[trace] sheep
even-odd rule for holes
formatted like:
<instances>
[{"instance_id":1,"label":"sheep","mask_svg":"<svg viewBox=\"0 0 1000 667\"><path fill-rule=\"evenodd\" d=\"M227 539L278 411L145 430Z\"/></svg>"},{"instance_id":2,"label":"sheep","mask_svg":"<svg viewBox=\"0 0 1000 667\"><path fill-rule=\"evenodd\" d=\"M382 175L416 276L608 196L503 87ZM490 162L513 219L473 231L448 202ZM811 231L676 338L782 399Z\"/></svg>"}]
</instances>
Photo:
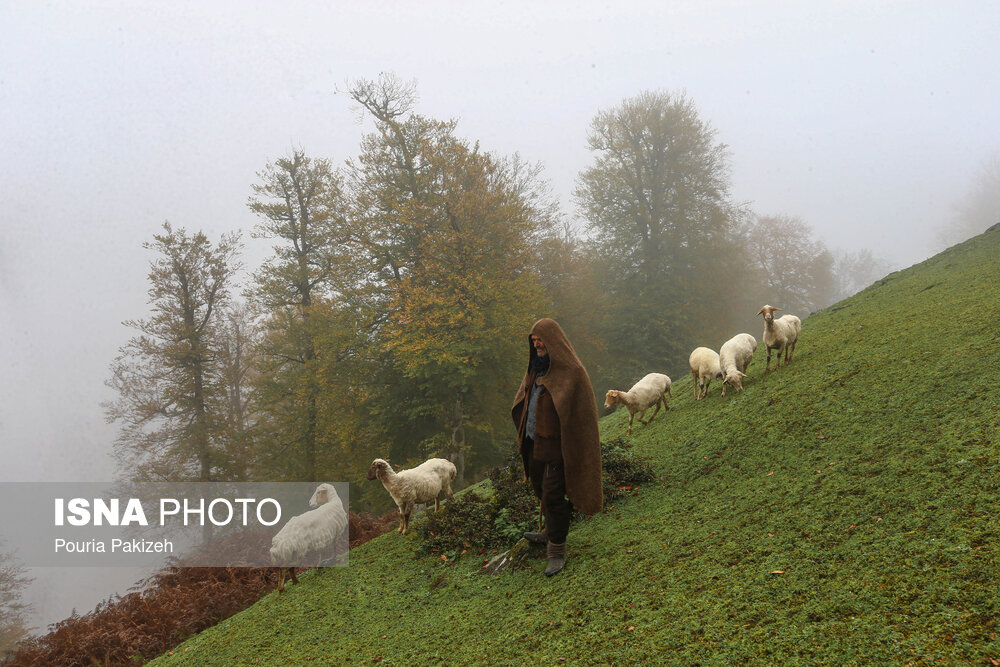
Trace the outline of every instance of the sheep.
<instances>
[{"instance_id":1,"label":"sheep","mask_svg":"<svg viewBox=\"0 0 1000 667\"><path fill-rule=\"evenodd\" d=\"M709 386L713 378L722 378L719 354L707 347L698 347L690 354L689 361L694 389L694 399L699 400L707 395Z\"/></svg>"},{"instance_id":2,"label":"sheep","mask_svg":"<svg viewBox=\"0 0 1000 667\"><path fill-rule=\"evenodd\" d=\"M772 313L782 309L765 304L756 314L763 316L765 324L763 339L767 350L767 360L765 372L769 372L772 350L778 349L776 370L780 368L782 351L784 352L786 365L792 359L795 346L801 330L801 322L799 318L793 315L785 315L775 321Z\"/></svg>"},{"instance_id":3,"label":"sheep","mask_svg":"<svg viewBox=\"0 0 1000 667\"><path fill-rule=\"evenodd\" d=\"M372 463L367 473L367 480L374 480L377 476L396 503L401 515L401 522L397 532L404 535L408 528L411 515L416 504L434 501L436 512L439 508L439 497L442 490L449 499L452 497L451 482L455 477L457 472L456 466L449 460L438 458L432 458L412 469L395 472L387 461L377 458Z\"/></svg>"},{"instance_id":4,"label":"sheep","mask_svg":"<svg viewBox=\"0 0 1000 667\"><path fill-rule=\"evenodd\" d=\"M285 570L287 570L293 583L297 584L296 566L287 566L288 562L297 564L312 552L320 558L323 551L338 542L348 526L348 518L336 490L331 484L323 483L318 486L309 501L309 506L315 508L289 519L272 539L270 554L272 565L279 565L279 576L278 591L284 593Z\"/></svg>"},{"instance_id":5,"label":"sheep","mask_svg":"<svg viewBox=\"0 0 1000 667\"><path fill-rule=\"evenodd\" d=\"M669 409L666 398L669 394L672 398L670 378L666 375L658 373L649 373L626 392L611 390L606 393L605 408L612 408L618 404L625 405L629 413L629 420L627 436L631 436L633 419L638 411L640 423L647 424L654 418L662 406L665 411ZM648 420L642 420L646 410L655 404L655 410Z\"/></svg>"},{"instance_id":6,"label":"sheep","mask_svg":"<svg viewBox=\"0 0 1000 667\"><path fill-rule=\"evenodd\" d=\"M726 396L726 384L731 385L737 392L742 391L742 380L751 361L757 345L756 339L748 333L740 333L722 345L719 353L721 370L723 374L723 383L722 396Z\"/></svg>"}]
</instances>

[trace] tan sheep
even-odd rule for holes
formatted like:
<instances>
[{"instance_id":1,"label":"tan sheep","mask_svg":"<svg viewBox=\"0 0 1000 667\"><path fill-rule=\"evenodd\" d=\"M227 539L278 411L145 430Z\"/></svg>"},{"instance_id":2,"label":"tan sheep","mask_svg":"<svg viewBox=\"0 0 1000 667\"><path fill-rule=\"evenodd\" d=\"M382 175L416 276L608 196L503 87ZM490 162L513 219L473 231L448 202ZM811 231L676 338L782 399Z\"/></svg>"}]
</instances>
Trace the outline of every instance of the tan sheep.
<instances>
[{"instance_id":1,"label":"tan sheep","mask_svg":"<svg viewBox=\"0 0 1000 667\"><path fill-rule=\"evenodd\" d=\"M654 418L662 406L664 410L669 410L666 398L669 394L672 398L670 378L666 375L658 373L649 373L626 392L615 390L609 390L606 395L605 407L610 409L619 404L625 405L629 413L629 421L627 436L631 436L633 419L638 412L640 423L647 424ZM646 410L655 405L655 410L648 420L642 420Z\"/></svg>"},{"instance_id":2,"label":"tan sheep","mask_svg":"<svg viewBox=\"0 0 1000 667\"><path fill-rule=\"evenodd\" d=\"M747 333L740 333L724 343L719 352L720 364L723 376L723 383L722 396L726 396L726 385L729 384L736 391L742 391L742 382L757 346L757 341L753 336Z\"/></svg>"},{"instance_id":3,"label":"tan sheep","mask_svg":"<svg viewBox=\"0 0 1000 667\"><path fill-rule=\"evenodd\" d=\"M699 400L707 395L709 385L713 379L722 378L719 353L705 347L698 347L690 354L689 361L692 377L695 400Z\"/></svg>"},{"instance_id":4,"label":"tan sheep","mask_svg":"<svg viewBox=\"0 0 1000 667\"><path fill-rule=\"evenodd\" d=\"M397 531L404 535L408 527L415 504L429 503L433 499L436 511L440 508L439 497L442 491L448 498L452 497L451 483L455 478L457 471L456 466L449 460L438 458L432 458L414 468L397 472L393 470L391 465L383 459L377 458L372 463L367 474L367 480L373 480L378 478L396 503L401 515L401 521Z\"/></svg>"},{"instance_id":5,"label":"tan sheep","mask_svg":"<svg viewBox=\"0 0 1000 667\"><path fill-rule=\"evenodd\" d=\"M774 319L773 313L782 309L765 304L756 314L763 316L765 324L763 339L767 352L767 360L765 372L770 371L771 350L778 350L776 370L781 367L781 356L784 351L786 365L792 359L794 351L801 329L801 322L799 318L793 315L785 315L778 319Z\"/></svg>"}]
</instances>

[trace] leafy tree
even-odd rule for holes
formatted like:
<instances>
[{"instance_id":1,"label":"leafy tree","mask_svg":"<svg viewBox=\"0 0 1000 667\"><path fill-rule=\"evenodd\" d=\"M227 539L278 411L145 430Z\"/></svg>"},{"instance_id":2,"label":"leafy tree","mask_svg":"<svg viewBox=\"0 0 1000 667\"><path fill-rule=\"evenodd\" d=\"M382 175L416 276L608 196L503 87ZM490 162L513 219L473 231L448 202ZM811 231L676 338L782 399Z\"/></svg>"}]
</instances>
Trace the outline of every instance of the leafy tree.
<instances>
[{"instance_id":1,"label":"leafy tree","mask_svg":"<svg viewBox=\"0 0 1000 667\"><path fill-rule=\"evenodd\" d=\"M592 236L592 246L609 308L603 337L611 342L607 363L621 380L681 364L698 336L706 336L705 323L720 320L712 305L731 288L717 271L737 247L734 221L736 210L729 200L727 147L715 140L715 131L700 118L692 101L684 95L650 90L625 100L616 108L600 111L591 122L587 140L595 162L580 174L574 196Z\"/></svg>"},{"instance_id":2,"label":"leafy tree","mask_svg":"<svg viewBox=\"0 0 1000 667\"><path fill-rule=\"evenodd\" d=\"M141 332L122 347L111 368L112 376L106 383L118 393L117 399L105 405L108 422L121 422L121 431L115 445L120 465L133 480L206 481L233 479L239 473L229 466L233 456L219 454L223 449L222 408L225 398L218 362L220 317L229 299L229 285L239 266L237 256L241 246L237 235L224 235L215 247L201 231L189 236L184 229L174 230L169 223L163 223L164 232L142 246L159 254L151 263L149 298L153 316L124 323Z\"/></svg>"},{"instance_id":3,"label":"leafy tree","mask_svg":"<svg viewBox=\"0 0 1000 667\"><path fill-rule=\"evenodd\" d=\"M397 433L395 451L405 458L437 451L449 453L462 470L465 453L474 451L486 458L499 456L497 437L507 418L497 405L505 405L524 359L524 336L534 318L548 306L533 269L535 243L549 231L551 211L539 195L536 172L516 158L500 159L455 136L455 121L440 122L411 112L416 99L414 87L386 74L377 80L355 82L349 94L375 121L376 131L363 139L361 155L352 166L352 191L355 196L354 234L351 243L368 268L367 281L374 287L373 303L384 312L376 337L386 354L381 376L383 382L380 401L400 408L392 415L384 413L387 437Z\"/></svg>"},{"instance_id":4,"label":"leafy tree","mask_svg":"<svg viewBox=\"0 0 1000 667\"><path fill-rule=\"evenodd\" d=\"M18 642L28 637L32 629L29 625L28 617L33 607L23 601L22 592L34 580L27 575L25 569L8 552L0 551L0 658L13 650ZM4 543L0 542L0 548Z\"/></svg>"},{"instance_id":5,"label":"leafy tree","mask_svg":"<svg viewBox=\"0 0 1000 667\"><path fill-rule=\"evenodd\" d=\"M606 326L608 305L601 290L593 256L587 246L574 232L568 224L563 224L560 233L543 238L537 246L538 258L538 271L542 292L551 304L547 315L558 321L571 338L575 350L591 374L593 381L598 382L595 372L604 365L609 347L601 335Z\"/></svg>"},{"instance_id":6,"label":"leafy tree","mask_svg":"<svg viewBox=\"0 0 1000 667\"><path fill-rule=\"evenodd\" d=\"M253 453L255 449L254 434L258 416L251 402L250 388L258 365L257 360L261 338L261 331L250 309L246 304L238 303L225 308L219 326L218 347L216 357L221 389L220 418L224 435L219 441L220 449L217 455L231 471L234 479L249 479L253 463Z\"/></svg>"},{"instance_id":7,"label":"leafy tree","mask_svg":"<svg viewBox=\"0 0 1000 667\"><path fill-rule=\"evenodd\" d=\"M248 207L262 219L254 235L277 240L273 255L255 275L254 299L267 314L266 331L261 348L261 367L256 383L260 408L270 416L260 429L267 447L258 452L262 472L290 479L318 480L318 458L321 454L319 356L323 353L315 341L329 322L315 314L333 296L353 288L342 245L345 229L345 203L341 176L327 160L309 158L300 150L294 150L290 156L277 160L260 173L261 183L254 185Z\"/></svg>"},{"instance_id":8,"label":"leafy tree","mask_svg":"<svg viewBox=\"0 0 1000 667\"><path fill-rule=\"evenodd\" d=\"M787 216L767 216L758 218L749 231L747 238L750 254L760 271L767 289L766 299L770 304L802 316L833 303L835 292L833 273L833 257L821 241L813 239L812 230L799 219Z\"/></svg>"}]
</instances>

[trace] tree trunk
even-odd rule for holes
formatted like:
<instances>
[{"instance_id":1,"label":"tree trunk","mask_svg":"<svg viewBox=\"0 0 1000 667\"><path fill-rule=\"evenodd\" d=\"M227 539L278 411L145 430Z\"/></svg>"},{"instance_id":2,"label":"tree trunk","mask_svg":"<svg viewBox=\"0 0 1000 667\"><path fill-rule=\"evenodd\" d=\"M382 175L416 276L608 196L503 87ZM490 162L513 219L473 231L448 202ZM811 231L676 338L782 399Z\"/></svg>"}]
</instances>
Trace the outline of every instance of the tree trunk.
<instances>
[{"instance_id":1,"label":"tree trunk","mask_svg":"<svg viewBox=\"0 0 1000 667\"><path fill-rule=\"evenodd\" d=\"M455 465L457 470L454 485L457 489L464 488L465 484L464 478L465 470L465 447L466 443L464 423L464 392L459 392L456 397L456 401L454 411L454 420L452 430L452 435L451 450L449 458Z\"/></svg>"}]
</instances>

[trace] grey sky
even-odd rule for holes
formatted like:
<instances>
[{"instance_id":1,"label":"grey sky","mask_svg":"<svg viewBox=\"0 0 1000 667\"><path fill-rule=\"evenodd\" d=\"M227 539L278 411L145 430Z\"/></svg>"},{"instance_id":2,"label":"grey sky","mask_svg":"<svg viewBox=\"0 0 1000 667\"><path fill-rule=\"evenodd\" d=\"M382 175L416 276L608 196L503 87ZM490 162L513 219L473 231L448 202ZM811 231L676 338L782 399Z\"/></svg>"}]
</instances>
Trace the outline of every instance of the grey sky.
<instances>
[{"instance_id":1,"label":"grey sky","mask_svg":"<svg viewBox=\"0 0 1000 667\"><path fill-rule=\"evenodd\" d=\"M119 323L145 315L149 254L140 248L165 221L217 237L255 224L245 204L258 170L295 147L338 162L355 155L363 131L346 97L333 91L349 79L391 71L418 82L421 114L460 120L459 135L480 141L485 149L541 162L569 217L575 176L590 162L585 136L592 116L645 89L684 90L731 150L733 195L759 213L801 216L831 248L869 248L903 267L934 253L935 229L946 222L985 158L1000 148L1000 80L994 74L999 59L1000 2L490 2L45 2L5 0L0 6L0 408L1 481L54 480L105 481L115 472L108 454L115 430L102 422L108 364L131 333ZM247 239L246 265L253 269L268 252L265 244Z\"/></svg>"}]
</instances>

